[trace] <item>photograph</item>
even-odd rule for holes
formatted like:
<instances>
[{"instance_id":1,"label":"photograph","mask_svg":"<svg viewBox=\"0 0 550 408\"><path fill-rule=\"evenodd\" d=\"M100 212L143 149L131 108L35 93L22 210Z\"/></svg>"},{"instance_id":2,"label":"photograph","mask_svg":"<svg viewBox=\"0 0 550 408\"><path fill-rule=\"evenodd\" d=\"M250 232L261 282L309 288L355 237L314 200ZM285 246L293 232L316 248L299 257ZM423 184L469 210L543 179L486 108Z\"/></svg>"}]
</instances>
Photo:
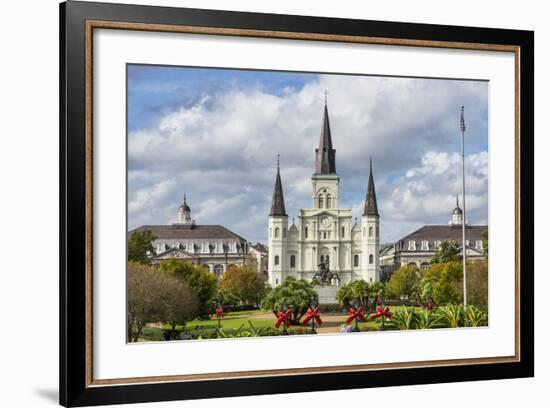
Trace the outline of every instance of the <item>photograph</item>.
<instances>
[{"instance_id":1,"label":"photograph","mask_svg":"<svg viewBox=\"0 0 550 408\"><path fill-rule=\"evenodd\" d=\"M269 336L324 335L371 335L378 331L487 329L490 325L488 257L489 249L489 80L371 75L341 72L306 72L126 63L126 223L127 227L126 320L126 343L234 339Z\"/></svg>"}]
</instances>

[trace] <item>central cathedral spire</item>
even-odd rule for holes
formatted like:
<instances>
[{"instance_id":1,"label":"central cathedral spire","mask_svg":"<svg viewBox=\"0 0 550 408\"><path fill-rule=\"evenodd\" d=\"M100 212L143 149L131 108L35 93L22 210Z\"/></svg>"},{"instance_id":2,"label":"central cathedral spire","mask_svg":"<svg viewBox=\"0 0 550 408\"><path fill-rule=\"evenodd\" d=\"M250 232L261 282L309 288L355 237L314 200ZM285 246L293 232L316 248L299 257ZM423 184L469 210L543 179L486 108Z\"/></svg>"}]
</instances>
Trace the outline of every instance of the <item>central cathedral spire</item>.
<instances>
[{"instance_id":1,"label":"central cathedral spire","mask_svg":"<svg viewBox=\"0 0 550 408\"><path fill-rule=\"evenodd\" d=\"M323 119L321 133L320 137L319 148L315 150L316 156L315 174L336 174L335 159L335 154L336 152L332 144L330 125L326 97L326 93L325 95L324 115Z\"/></svg>"}]
</instances>

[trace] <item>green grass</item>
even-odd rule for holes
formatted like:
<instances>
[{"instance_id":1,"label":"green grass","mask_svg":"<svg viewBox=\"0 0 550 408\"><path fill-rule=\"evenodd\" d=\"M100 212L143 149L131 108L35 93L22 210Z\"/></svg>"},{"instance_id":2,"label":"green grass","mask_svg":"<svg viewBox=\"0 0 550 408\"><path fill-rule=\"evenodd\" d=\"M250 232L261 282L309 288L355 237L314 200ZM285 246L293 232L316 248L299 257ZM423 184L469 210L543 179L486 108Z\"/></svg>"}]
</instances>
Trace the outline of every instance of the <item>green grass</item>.
<instances>
[{"instance_id":1,"label":"green grass","mask_svg":"<svg viewBox=\"0 0 550 408\"><path fill-rule=\"evenodd\" d=\"M250 319L252 316L269 313L263 310L254 310L252 311L227 312L221 320L221 327L227 329L237 329L242 326L248 326L248 321L251 320L255 328L274 327L276 319L273 315L266 319ZM186 323L185 328L188 330L192 330L196 327L207 329L210 328L216 328L218 324L217 318L214 317L209 320L200 320L196 319ZM378 330L380 326L380 319L372 320L369 318L364 322L359 322L359 328L362 330ZM406 308L409 306L395 306L390 307L390 311L394 312L400 309ZM338 313L342 318L342 324L347 318L347 314ZM169 325L165 324L162 328L169 329ZM326 313L322 315L334 315L337 313ZM178 325L176 330L181 330L184 328ZM354 321L350 324L354 327Z\"/></svg>"},{"instance_id":2,"label":"green grass","mask_svg":"<svg viewBox=\"0 0 550 408\"><path fill-rule=\"evenodd\" d=\"M275 321L275 317L267 319L250 319L252 316L266 313L266 311L258 310L246 311L230 312L223 315L225 316L221 319L221 327L227 329L237 329L242 326L248 326L248 321L251 320L255 328L273 327ZM202 328L218 328L218 321L216 317L209 320L199 320L197 319L187 322L185 326L187 330L191 330L198 326ZM177 330L182 330L183 326L176 326ZM163 328L170 328L169 325L164 324Z\"/></svg>"}]
</instances>

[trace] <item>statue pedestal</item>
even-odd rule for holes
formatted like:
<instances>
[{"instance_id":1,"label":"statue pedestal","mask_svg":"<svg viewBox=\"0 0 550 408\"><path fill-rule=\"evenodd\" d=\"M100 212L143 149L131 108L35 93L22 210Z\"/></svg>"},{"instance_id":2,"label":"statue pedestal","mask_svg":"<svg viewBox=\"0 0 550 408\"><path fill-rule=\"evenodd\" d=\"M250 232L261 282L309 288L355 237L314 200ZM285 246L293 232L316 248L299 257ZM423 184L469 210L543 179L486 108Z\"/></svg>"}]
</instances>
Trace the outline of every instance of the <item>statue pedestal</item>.
<instances>
[{"instance_id":1,"label":"statue pedestal","mask_svg":"<svg viewBox=\"0 0 550 408\"><path fill-rule=\"evenodd\" d=\"M326 285L324 286L315 286L315 289L319 295L319 304L333 304L338 303L336 299L336 294L340 286L332 285Z\"/></svg>"}]
</instances>

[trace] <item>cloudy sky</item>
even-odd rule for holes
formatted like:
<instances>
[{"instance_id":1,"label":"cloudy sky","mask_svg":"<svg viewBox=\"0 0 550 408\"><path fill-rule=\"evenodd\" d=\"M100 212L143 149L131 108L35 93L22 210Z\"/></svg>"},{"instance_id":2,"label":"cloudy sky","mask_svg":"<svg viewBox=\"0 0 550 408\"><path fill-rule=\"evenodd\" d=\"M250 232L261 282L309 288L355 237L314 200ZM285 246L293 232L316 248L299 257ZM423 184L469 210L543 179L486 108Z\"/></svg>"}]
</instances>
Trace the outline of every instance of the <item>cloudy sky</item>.
<instances>
[{"instance_id":1,"label":"cloudy sky","mask_svg":"<svg viewBox=\"0 0 550 408\"><path fill-rule=\"evenodd\" d=\"M460 144L459 121L460 105L465 105L466 127L466 156L468 221L472 224L486 224L488 216L488 141L487 124L488 82L380 77L128 65L128 220L130 229L146 224L166 224L174 221L185 191L194 218L198 224L221 224L253 242L267 242L267 222L276 171L277 152L281 155L281 173L287 211L290 223L299 208L311 208L311 178L314 168L314 149L318 146L323 110L324 90L328 89L328 104L337 171L340 176L340 207L351 208L354 216L360 217L366 192L369 157L373 156L375 181L381 220L381 242L393 242L423 225L447 223L460 189Z\"/></svg>"}]
</instances>

